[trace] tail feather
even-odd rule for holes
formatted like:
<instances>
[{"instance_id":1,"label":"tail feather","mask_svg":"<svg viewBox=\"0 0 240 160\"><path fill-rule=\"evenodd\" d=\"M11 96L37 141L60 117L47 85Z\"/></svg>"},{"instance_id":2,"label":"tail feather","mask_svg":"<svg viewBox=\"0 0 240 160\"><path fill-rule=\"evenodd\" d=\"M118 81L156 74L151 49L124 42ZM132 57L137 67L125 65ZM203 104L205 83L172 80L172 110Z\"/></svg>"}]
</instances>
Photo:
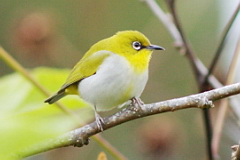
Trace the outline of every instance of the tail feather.
<instances>
[{"instance_id":1,"label":"tail feather","mask_svg":"<svg viewBox=\"0 0 240 160\"><path fill-rule=\"evenodd\" d=\"M53 103L57 101L66 95L66 94L63 90L62 92L58 92L44 101L46 103L52 104Z\"/></svg>"}]
</instances>

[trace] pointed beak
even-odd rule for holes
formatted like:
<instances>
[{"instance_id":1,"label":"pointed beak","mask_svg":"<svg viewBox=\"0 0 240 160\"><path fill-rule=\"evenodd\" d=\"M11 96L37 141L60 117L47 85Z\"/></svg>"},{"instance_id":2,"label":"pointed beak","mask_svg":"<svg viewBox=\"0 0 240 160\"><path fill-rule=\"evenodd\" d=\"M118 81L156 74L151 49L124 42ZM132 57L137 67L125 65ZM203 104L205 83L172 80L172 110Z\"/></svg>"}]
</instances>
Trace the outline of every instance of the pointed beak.
<instances>
[{"instance_id":1,"label":"pointed beak","mask_svg":"<svg viewBox=\"0 0 240 160\"><path fill-rule=\"evenodd\" d=\"M152 45L147 46L146 49L153 50L165 50L165 48L163 48L163 47L151 44Z\"/></svg>"}]
</instances>

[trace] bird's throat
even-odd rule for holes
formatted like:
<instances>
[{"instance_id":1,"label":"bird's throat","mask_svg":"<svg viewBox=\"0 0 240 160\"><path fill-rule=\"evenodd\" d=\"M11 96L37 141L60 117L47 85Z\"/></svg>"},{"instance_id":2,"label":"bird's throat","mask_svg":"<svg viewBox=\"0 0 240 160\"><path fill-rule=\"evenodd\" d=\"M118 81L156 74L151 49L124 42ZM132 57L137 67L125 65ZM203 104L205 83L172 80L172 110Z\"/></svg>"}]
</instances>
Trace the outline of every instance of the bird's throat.
<instances>
[{"instance_id":1,"label":"bird's throat","mask_svg":"<svg viewBox=\"0 0 240 160\"><path fill-rule=\"evenodd\" d=\"M128 57L127 56L127 60L128 60L130 64L133 68L135 72L140 74L144 72L148 69L149 62L151 58L151 54L138 54L140 55L136 55Z\"/></svg>"}]
</instances>

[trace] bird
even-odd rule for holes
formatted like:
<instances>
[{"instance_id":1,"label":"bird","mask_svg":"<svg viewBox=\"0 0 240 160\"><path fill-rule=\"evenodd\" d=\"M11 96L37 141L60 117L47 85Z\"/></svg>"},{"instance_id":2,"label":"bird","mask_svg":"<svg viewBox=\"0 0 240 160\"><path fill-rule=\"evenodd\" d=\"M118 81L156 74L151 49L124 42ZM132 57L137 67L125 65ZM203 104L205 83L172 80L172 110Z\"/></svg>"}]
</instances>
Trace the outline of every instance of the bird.
<instances>
[{"instance_id":1,"label":"bird","mask_svg":"<svg viewBox=\"0 0 240 160\"><path fill-rule=\"evenodd\" d=\"M125 104L130 101L135 105L144 105L140 98L148 80L148 75L149 63L153 50L165 50L163 47L151 44L148 38L141 32L133 30L127 30L125 31L120 31L108 38L101 40L90 47L90 48L73 68L65 82L59 90L53 95L44 101L46 103L52 104L67 95L79 95L81 99L82 99L93 107L95 114L95 118L98 128L103 132L104 120L98 113L103 111L107 111Z\"/></svg>"}]
</instances>

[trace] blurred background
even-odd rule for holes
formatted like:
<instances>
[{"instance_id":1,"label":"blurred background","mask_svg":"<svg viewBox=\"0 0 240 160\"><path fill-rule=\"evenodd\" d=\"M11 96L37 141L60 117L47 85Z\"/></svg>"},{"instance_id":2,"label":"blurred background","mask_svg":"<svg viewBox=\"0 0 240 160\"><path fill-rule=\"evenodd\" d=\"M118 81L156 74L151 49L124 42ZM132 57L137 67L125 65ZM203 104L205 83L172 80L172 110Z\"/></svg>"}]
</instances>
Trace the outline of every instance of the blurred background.
<instances>
[{"instance_id":1,"label":"blurred background","mask_svg":"<svg viewBox=\"0 0 240 160\"><path fill-rule=\"evenodd\" d=\"M88 49L91 45L100 40L108 37L122 30L137 30L144 33L150 40L154 44L163 46L167 51L154 53L150 65L149 81L141 97L145 103L150 103L197 93L197 86L191 69L187 59L176 51L173 46L173 41L171 37L160 21L156 18L146 4L140 0L125 0L117 1L103 0L99 1L95 0L91 1L87 0L14 0L0 0L0 45L4 48L20 63L27 68L33 68L43 66L58 68L72 68ZM198 109L189 109L170 113L166 113L137 120L126 123L103 132L101 135L131 160L157 160L161 159L168 160L177 160L181 159L188 160L202 160L206 158L206 152L204 130L202 120L202 112ZM207 67L210 63L220 39L222 31L239 1L235 0L223 1L225 0L192 0L190 1L178 0L176 5L185 33L187 36L198 56ZM81 148L68 147L47 152L27 158L29 160L38 160L42 159L51 160L59 159L64 160L78 160L95 159L100 151L105 151L92 140L89 145ZM229 159L231 151L230 146L236 143L240 139L225 138L221 146L221 153L222 159ZM219 77L224 77L224 68L226 68L232 54L226 50L217 71ZM0 77L13 72L4 62L0 60ZM158 4L166 11L166 5L164 1L158 0ZM110 155L106 154L111 159Z\"/></svg>"}]
</instances>

